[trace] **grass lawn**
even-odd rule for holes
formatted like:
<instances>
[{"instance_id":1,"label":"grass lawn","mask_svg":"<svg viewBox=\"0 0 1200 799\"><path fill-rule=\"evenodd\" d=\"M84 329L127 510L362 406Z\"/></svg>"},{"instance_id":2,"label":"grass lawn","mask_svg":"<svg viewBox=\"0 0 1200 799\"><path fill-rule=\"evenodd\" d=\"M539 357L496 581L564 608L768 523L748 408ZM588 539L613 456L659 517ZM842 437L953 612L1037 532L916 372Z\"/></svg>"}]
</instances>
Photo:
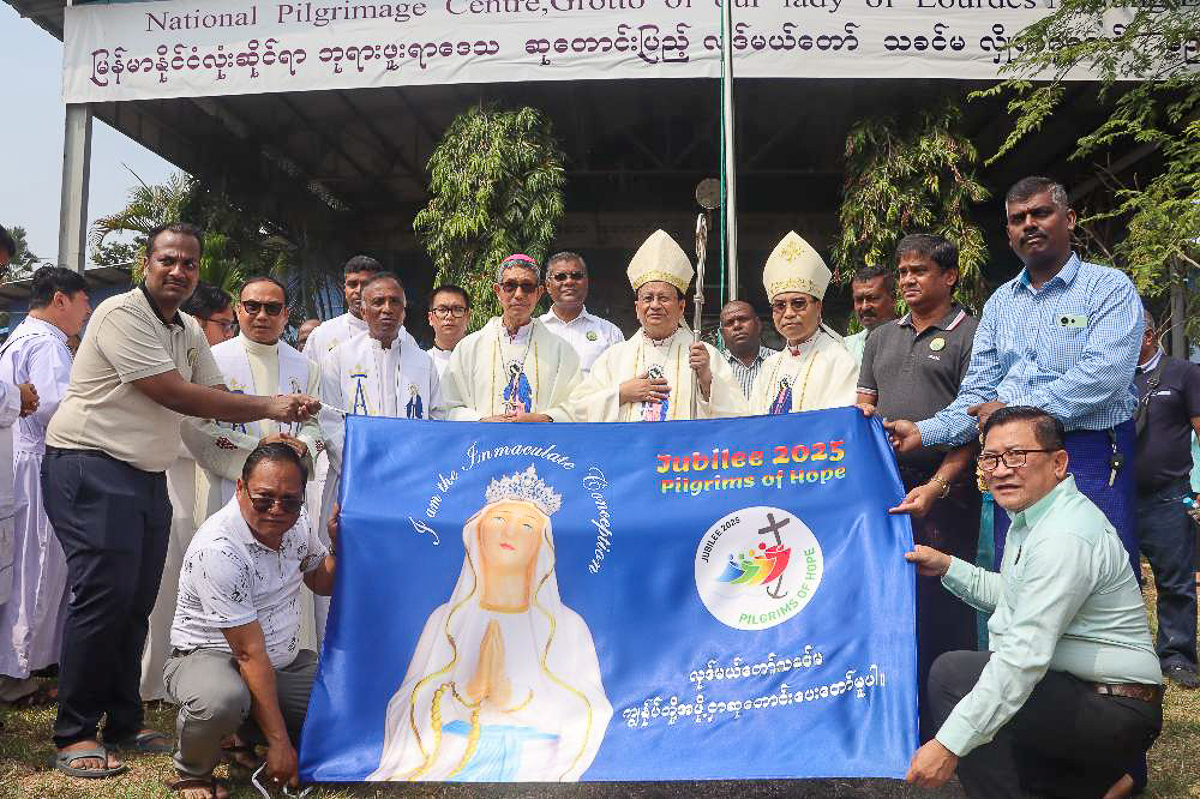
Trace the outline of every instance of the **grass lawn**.
<instances>
[{"instance_id":1,"label":"grass lawn","mask_svg":"<svg viewBox=\"0 0 1200 799\"><path fill-rule=\"evenodd\" d=\"M0 711L5 726L0 732L0 798L83 799L88 796L109 799L145 799L171 796L162 783L173 775L168 756L142 756L129 759L130 771L116 779L89 781L71 780L50 767L53 751L49 736L54 715L53 707L19 711ZM308 795L313 799L390 796L429 797L505 796L510 798L550 796L576 799L608 796L645 797L735 796L744 799L771 796L808 797L930 797L949 798L963 795L955 786L939 791L919 791L891 781L827 780L765 783L683 783L638 785L520 786L505 788L418 786L321 788ZM1200 798L1200 691L1183 691L1173 686L1167 690L1164 731L1150 754L1151 784L1145 796L1163 799ZM174 730L174 708L158 704L148 707L147 724L166 733ZM232 795L238 799L255 799L259 794L248 785L236 785ZM1147 603L1154 623L1152 582L1147 568Z\"/></svg>"}]
</instances>

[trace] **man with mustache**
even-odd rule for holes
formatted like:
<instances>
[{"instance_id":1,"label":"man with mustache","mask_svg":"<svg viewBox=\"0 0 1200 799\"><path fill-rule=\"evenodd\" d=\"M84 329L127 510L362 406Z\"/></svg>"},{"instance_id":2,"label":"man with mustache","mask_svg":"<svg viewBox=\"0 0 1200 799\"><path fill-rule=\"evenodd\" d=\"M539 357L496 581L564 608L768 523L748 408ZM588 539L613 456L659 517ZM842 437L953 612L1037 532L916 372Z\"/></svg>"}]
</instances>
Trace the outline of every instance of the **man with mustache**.
<instances>
[{"instance_id":1,"label":"man with mustache","mask_svg":"<svg viewBox=\"0 0 1200 799\"><path fill-rule=\"evenodd\" d=\"M551 309L539 318L549 331L563 338L574 348L580 359L580 373L585 378L598 357L611 346L624 341L624 336L616 325L589 312L585 306L590 284L587 266L582 256L572 252L561 252L551 256L547 263L545 285L552 301Z\"/></svg>"},{"instance_id":2,"label":"man with mustache","mask_svg":"<svg viewBox=\"0 0 1200 799\"><path fill-rule=\"evenodd\" d=\"M896 318L895 305L896 284L895 275L889 265L860 269L854 276L851 283L854 312L863 329L857 333L844 337L843 342L847 349L855 358L858 363L862 363L864 351L868 337L874 329Z\"/></svg>"},{"instance_id":3,"label":"man with mustache","mask_svg":"<svg viewBox=\"0 0 1200 799\"><path fill-rule=\"evenodd\" d=\"M493 289L503 309L502 315L491 319L482 329L464 338L455 348L444 374L443 386L448 419L457 421L530 422L571 421L567 400L579 377L579 357L571 346L532 315L544 291L541 281L541 268L536 260L524 253L507 256L498 266Z\"/></svg>"},{"instance_id":4,"label":"man with mustache","mask_svg":"<svg viewBox=\"0 0 1200 799\"><path fill-rule=\"evenodd\" d=\"M747 301L733 299L722 308L719 318L722 336L727 351L725 355L734 376L744 395L749 398L755 380L763 364L775 351L761 344L762 323L754 309Z\"/></svg>"},{"instance_id":5,"label":"man with mustache","mask_svg":"<svg viewBox=\"0 0 1200 799\"><path fill-rule=\"evenodd\" d=\"M868 415L877 413L883 418L926 418L954 401L971 358L972 342L978 322L952 299L959 280L958 249L952 242L935 235L915 234L902 238L895 253L901 293L910 310L903 318L876 327L867 342L858 379L857 404ZM896 457L906 495L892 513L910 513L915 541L973 563L977 547L981 499L970 462L976 450L972 441L961 448L926 449ZM977 635L975 611L940 588L936 580L920 576L917 581L918 686L922 721L928 726L927 700L924 688L931 664L942 652L975 648ZM933 730L925 728L922 739L932 736Z\"/></svg>"},{"instance_id":6,"label":"man with mustache","mask_svg":"<svg viewBox=\"0 0 1200 799\"><path fill-rule=\"evenodd\" d=\"M54 729L56 768L74 777L95 778L119 774L126 768L110 753L121 750L159 752L171 750L168 735L145 728L139 689L139 663L167 552L172 510L167 494L165 471L177 459L182 417L193 416L242 423L268 418L286 423L303 421L319 410L320 402L301 393L269 397L228 392L198 322L178 311L197 286L204 233L190 224L172 223L152 229L145 243L145 281L132 290L103 301L95 311L71 372L71 381L47 430L41 478L46 512L66 556L71 597L67 608L60 661L58 714ZM104 744L99 743L99 723L105 717Z\"/></svg>"},{"instance_id":7,"label":"man with mustache","mask_svg":"<svg viewBox=\"0 0 1200 799\"><path fill-rule=\"evenodd\" d=\"M1144 328L1141 302L1129 278L1115 269L1086 262L1071 250L1076 217L1068 205L1066 189L1045 177L1028 177L1013 185L1005 200L1009 244L1025 266L1019 274L996 290L985 305L973 345L972 360L955 401L939 413L917 422L900 419L887 423L897 452L908 454L922 447L958 446L974 438L991 413L1007 404L1031 405L1047 411L1064 425L1075 477L1080 489L1107 514L1125 545L1136 575L1138 546L1134 518L1134 412L1138 402L1133 383ZM1002 549L1008 517L997 513L997 549Z\"/></svg>"}]
</instances>

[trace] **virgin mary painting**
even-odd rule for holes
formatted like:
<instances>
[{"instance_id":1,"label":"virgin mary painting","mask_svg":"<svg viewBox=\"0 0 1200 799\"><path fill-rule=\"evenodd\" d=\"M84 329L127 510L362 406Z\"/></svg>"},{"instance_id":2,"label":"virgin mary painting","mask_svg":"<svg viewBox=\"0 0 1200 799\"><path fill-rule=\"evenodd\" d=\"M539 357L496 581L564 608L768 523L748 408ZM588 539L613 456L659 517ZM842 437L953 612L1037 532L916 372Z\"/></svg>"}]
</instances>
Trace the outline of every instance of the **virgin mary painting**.
<instances>
[{"instance_id":1,"label":"virgin mary painting","mask_svg":"<svg viewBox=\"0 0 1200 799\"><path fill-rule=\"evenodd\" d=\"M527 470L491 481L485 493L485 506L463 525L464 562L450 599L435 609L427 621L401 686L388 704L384 747L379 766L367 779L373 781L402 780L507 782L576 781L593 762L613 712L605 694L593 638L581 616L562 604L557 584L551 516L561 507L561 497L538 477L532 464Z\"/></svg>"}]
</instances>

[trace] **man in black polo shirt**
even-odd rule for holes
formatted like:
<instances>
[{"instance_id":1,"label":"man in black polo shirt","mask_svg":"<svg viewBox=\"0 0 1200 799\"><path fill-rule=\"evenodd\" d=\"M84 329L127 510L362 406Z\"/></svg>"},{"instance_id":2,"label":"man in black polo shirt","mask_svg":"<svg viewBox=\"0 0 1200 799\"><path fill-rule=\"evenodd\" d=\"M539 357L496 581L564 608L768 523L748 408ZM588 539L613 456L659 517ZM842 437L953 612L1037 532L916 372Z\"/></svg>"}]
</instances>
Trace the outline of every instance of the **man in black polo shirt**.
<instances>
[{"instance_id":1,"label":"man in black polo shirt","mask_svg":"<svg viewBox=\"0 0 1200 799\"><path fill-rule=\"evenodd\" d=\"M1145 310L1145 326L1135 381L1140 402L1136 413L1137 445L1136 453L1137 511L1141 551L1149 561L1156 581L1158 626L1156 649L1164 675L1183 688L1200 688L1200 679L1197 675L1197 610L1196 587L1192 574L1195 540L1183 501L1190 496L1189 473L1191 466L1190 437L1193 430L1200 432L1200 366L1166 355L1160 347L1153 316Z\"/></svg>"},{"instance_id":2,"label":"man in black polo shirt","mask_svg":"<svg viewBox=\"0 0 1200 799\"><path fill-rule=\"evenodd\" d=\"M977 321L952 300L959 277L957 247L939 236L916 234L903 237L896 250L900 293L911 310L902 318L876 327L867 341L858 380L858 405L867 413L877 413L884 419L929 418L954 401L969 364ZM969 468L975 447L973 443L952 450L923 448L913 453L898 455L898 463L907 496L892 512L911 514L916 543L947 552L969 563L975 562L981 497L975 485L974 471ZM974 610L943 590L936 578L917 577L918 664L922 723L926 720L924 688L932 662L943 652L976 649L976 623ZM931 736L934 730L924 730L923 739Z\"/></svg>"}]
</instances>

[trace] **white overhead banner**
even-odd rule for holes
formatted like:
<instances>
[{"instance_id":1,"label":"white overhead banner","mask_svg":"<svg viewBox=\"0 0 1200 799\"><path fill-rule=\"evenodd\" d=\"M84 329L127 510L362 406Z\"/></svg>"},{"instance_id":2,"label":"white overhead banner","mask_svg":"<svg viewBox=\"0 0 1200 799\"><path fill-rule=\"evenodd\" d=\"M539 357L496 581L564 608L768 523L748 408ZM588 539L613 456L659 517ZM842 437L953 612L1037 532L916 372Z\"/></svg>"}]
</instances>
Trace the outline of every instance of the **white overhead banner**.
<instances>
[{"instance_id":1,"label":"white overhead banner","mask_svg":"<svg viewBox=\"0 0 1200 799\"><path fill-rule=\"evenodd\" d=\"M324 0L161 0L154 2L81 5L65 8L64 99L72 103L428 84L564 80L716 77L719 73L720 0ZM1015 55L1008 41L1027 24L1052 11L1056 0L733 0L735 71L737 77L929 78L990 79ZM1122 17L1118 11L1105 35L1119 33Z\"/></svg>"}]
</instances>

